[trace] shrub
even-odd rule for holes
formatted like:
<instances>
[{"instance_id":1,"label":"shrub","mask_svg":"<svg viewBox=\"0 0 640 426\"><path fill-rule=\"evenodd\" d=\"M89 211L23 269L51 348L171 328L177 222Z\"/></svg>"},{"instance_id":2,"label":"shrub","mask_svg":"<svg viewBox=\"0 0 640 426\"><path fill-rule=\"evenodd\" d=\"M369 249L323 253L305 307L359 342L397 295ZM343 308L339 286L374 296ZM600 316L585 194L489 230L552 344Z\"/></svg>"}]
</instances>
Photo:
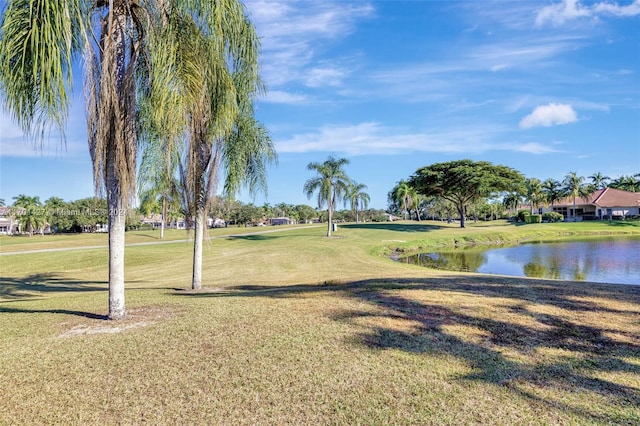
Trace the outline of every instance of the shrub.
<instances>
[{"instance_id":1,"label":"shrub","mask_svg":"<svg viewBox=\"0 0 640 426\"><path fill-rule=\"evenodd\" d=\"M542 219L547 222L560 222L564 220L564 216L560 213L556 212L546 212L542 214Z\"/></svg>"},{"instance_id":2,"label":"shrub","mask_svg":"<svg viewBox=\"0 0 640 426\"><path fill-rule=\"evenodd\" d=\"M541 223L542 221L542 216L539 214L531 214L526 217L527 219L527 223Z\"/></svg>"},{"instance_id":3,"label":"shrub","mask_svg":"<svg viewBox=\"0 0 640 426\"><path fill-rule=\"evenodd\" d=\"M523 222L527 222L527 217L531 215L531 212L528 210L519 210L517 214L518 220L519 221Z\"/></svg>"}]
</instances>

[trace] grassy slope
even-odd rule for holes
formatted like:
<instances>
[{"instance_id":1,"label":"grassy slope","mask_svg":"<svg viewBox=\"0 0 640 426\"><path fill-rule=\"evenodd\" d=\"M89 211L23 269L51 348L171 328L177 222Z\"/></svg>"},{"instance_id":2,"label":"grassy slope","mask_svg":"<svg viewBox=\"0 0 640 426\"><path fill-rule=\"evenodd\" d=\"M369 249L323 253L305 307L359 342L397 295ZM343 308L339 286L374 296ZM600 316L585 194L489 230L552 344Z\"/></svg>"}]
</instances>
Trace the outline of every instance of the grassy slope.
<instances>
[{"instance_id":1,"label":"grassy slope","mask_svg":"<svg viewBox=\"0 0 640 426\"><path fill-rule=\"evenodd\" d=\"M181 242L165 245L128 247L126 256L129 319L115 323L106 321L106 249L0 256L0 401L0 424L71 423L310 424L591 424L640 422L640 287L576 283L444 273L392 262L375 254L459 242L539 239L580 232L595 234L623 231L640 234L640 227L602 224L571 224L515 226L472 226L465 230L437 223L340 226L335 238L323 238L324 229L303 227L285 232L212 240L205 254L205 284L215 292L189 293L192 244Z\"/></svg>"}]
</instances>

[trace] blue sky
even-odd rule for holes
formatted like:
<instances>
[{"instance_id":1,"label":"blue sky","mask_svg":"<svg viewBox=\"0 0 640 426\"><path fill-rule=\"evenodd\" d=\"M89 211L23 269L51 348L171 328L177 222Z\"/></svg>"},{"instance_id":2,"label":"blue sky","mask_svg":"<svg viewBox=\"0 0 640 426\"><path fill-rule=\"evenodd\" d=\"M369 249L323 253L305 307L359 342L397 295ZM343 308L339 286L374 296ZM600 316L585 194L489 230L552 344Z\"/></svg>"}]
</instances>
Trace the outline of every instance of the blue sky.
<instances>
[{"instance_id":1,"label":"blue sky","mask_svg":"<svg viewBox=\"0 0 640 426\"><path fill-rule=\"evenodd\" d=\"M244 3L263 41L262 73L270 92L257 103L256 114L269 129L279 155L279 165L270 169L268 196L241 193L238 198L244 201L315 205L302 194L303 182L314 175L305 168L310 161L323 161L330 155L349 158L347 173L357 182L367 184L372 208L386 208L386 195L399 179L407 178L420 167L438 162L467 158L511 166L529 177L562 179L570 170L586 177L598 171L611 177L640 173L640 1L405 1L249 0ZM4 112L0 111L0 197L9 203L17 194L38 195L43 200L55 194L68 201L93 195L92 174L86 140L81 83L77 83L66 132L66 148L54 134L42 150L35 150Z\"/></svg>"}]
</instances>

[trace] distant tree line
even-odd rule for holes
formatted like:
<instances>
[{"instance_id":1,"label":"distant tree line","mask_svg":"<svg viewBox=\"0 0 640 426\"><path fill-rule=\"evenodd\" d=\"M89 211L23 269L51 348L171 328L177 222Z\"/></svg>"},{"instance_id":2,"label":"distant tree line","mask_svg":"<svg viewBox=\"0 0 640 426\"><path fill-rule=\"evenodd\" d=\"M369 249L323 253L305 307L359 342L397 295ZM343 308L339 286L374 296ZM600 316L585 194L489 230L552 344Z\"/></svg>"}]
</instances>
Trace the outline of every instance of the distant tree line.
<instances>
[{"instance_id":1,"label":"distant tree line","mask_svg":"<svg viewBox=\"0 0 640 426\"><path fill-rule=\"evenodd\" d=\"M597 172L587 178L580 176L575 172L569 172L562 181L549 178L542 181L536 178L525 178L519 171L500 165L494 165L488 162L474 162L470 160L460 160L434 164L419 169L410 178L401 180L388 192L388 211L406 219L419 220L426 218L450 221L455 218L460 220L461 227L465 227L465 219L470 218L477 220L491 220L503 218L507 215L516 217L519 207L523 204L527 204L531 214L536 213L541 206L551 207L560 200L568 197L573 200L574 208L578 199L584 199L597 190L609 187L634 192L640 192L640 173L633 175L623 175L614 179ZM547 219L551 221L559 219L550 214Z\"/></svg>"},{"instance_id":2,"label":"distant tree line","mask_svg":"<svg viewBox=\"0 0 640 426\"><path fill-rule=\"evenodd\" d=\"M95 232L98 225L106 225L108 220L106 200L92 197L71 201L67 201L55 196L49 198L44 203L40 201L40 197L22 194L13 198L14 202L9 208L10 218L19 228L20 233L34 234L47 232L70 233ZM268 203L258 207L252 203L244 203L227 196L217 196L212 201L208 216L213 219L221 219L231 225L244 226L265 223L274 218L286 217L297 223L327 222L327 213L305 204L290 204L283 202L272 205ZM141 225L140 218L162 213L163 206L170 224L186 216L180 206L157 198L145 198L140 201L140 206L127 213L127 230L145 229L145 225ZM378 209L345 209L335 211L333 220L339 222L355 222L356 218L361 221L387 221L386 211ZM6 202L0 198L0 206L4 206Z\"/></svg>"}]
</instances>

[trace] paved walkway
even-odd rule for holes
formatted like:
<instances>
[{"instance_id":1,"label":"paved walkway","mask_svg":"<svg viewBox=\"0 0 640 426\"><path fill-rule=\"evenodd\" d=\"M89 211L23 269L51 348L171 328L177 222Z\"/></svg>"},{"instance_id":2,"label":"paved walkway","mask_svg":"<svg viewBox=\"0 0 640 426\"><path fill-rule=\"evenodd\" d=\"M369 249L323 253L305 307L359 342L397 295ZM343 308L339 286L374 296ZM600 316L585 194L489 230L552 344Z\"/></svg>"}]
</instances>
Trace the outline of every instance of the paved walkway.
<instances>
[{"instance_id":1,"label":"paved walkway","mask_svg":"<svg viewBox=\"0 0 640 426\"><path fill-rule=\"evenodd\" d=\"M55 252L85 250L108 248L108 245L99 245L97 246L86 246L61 248L41 249L20 251L8 252L0 252L0 256L29 254ZM205 240L209 240L227 238L240 238L249 236L300 229L303 227L295 227L293 228L278 228L259 231L239 234L222 235L205 238ZM179 243L186 243L194 241L190 237L189 239L163 240L148 242L125 244L126 247L144 246ZM323 225L312 225L307 227L303 229L319 227Z\"/></svg>"}]
</instances>

